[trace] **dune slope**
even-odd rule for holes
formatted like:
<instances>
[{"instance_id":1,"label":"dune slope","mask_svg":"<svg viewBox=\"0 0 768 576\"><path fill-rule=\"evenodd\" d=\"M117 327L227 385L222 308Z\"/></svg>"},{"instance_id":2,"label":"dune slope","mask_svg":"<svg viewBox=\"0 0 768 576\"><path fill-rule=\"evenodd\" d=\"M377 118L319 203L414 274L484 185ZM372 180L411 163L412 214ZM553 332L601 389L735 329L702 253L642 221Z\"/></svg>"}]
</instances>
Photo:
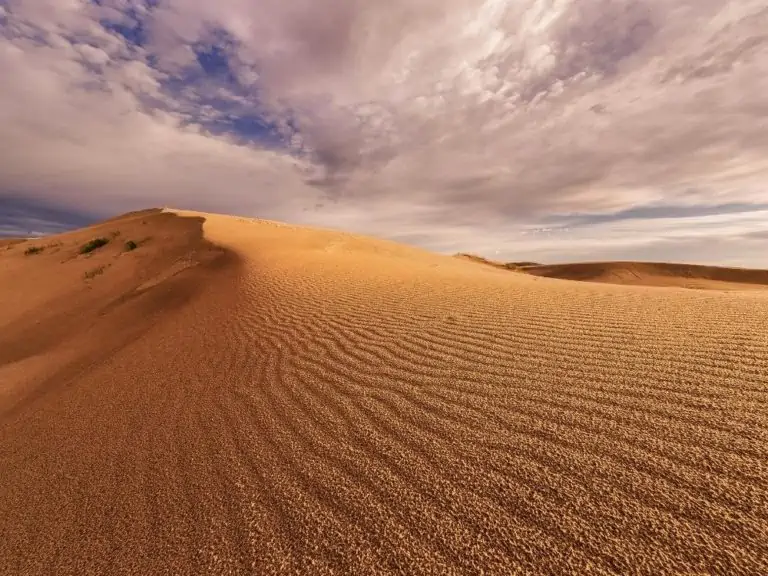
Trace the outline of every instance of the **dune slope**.
<instances>
[{"instance_id":1,"label":"dune slope","mask_svg":"<svg viewBox=\"0 0 768 576\"><path fill-rule=\"evenodd\" d=\"M548 265L533 265L524 267L525 272L538 276L571 280L636 285L678 287L700 289L727 290L760 289L768 289L768 270L759 270L673 263L627 262L588 262L579 263Z\"/></svg>"},{"instance_id":2,"label":"dune slope","mask_svg":"<svg viewBox=\"0 0 768 576\"><path fill-rule=\"evenodd\" d=\"M30 290L0 310L2 343L32 341L0 357L4 394L0 400L0 571L11 574L767 574L768 570L768 291L712 292L568 282L509 272L390 243L334 232L211 215L151 213L103 226L152 226L155 243L151 273L129 265L151 242L131 252L93 255L112 265L84 289L82 256L63 262L48 254L23 256L23 243L0 255L0 297L9 298L11 277ZM56 326L62 299L84 298L55 339L39 335L37 318ZM73 247L93 233L87 230L71 241Z\"/></svg>"}]
</instances>

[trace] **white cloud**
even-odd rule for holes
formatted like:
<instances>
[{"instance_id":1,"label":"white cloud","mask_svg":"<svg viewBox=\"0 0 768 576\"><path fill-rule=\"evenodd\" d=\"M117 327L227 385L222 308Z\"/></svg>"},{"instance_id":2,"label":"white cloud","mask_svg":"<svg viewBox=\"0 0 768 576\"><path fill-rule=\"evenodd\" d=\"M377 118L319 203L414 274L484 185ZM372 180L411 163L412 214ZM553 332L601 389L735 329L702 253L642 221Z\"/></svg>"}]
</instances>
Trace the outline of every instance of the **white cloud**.
<instances>
[{"instance_id":1,"label":"white cloud","mask_svg":"<svg viewBox=\"0 0 768 576\"><path fill-rule=\"evenodd\" d=\"M765 1L687 0L389 0L261 0L167 0L151 10L142 0L106 0L99 6L84 0L9 0L0 37L0 76L14 79L0 86L0 141L14 143L0 153L0 191L73 205L100 204L115 210L147 204L171 204L344 226L445 247L450 236L466 244L458 249L497 249L511 229L554 213L611 212L649 204L694 205L766 202L768 82L768 12ZM243 143L234 134L212 133L200 126L254 115L270 120L287 139L283 150ZM240 87L190 71L196 64L190 44L211 41L226 30L228 58ZM139 48L100 24L100 20L133 27L140 18L148 42ZM653 226L634 233L614 227L625 238L662 237ZM692 237L699 233L693 218L677 224ZM333 199L317 212L309 212L325 193Z\"/></svg>"}]
</instances>

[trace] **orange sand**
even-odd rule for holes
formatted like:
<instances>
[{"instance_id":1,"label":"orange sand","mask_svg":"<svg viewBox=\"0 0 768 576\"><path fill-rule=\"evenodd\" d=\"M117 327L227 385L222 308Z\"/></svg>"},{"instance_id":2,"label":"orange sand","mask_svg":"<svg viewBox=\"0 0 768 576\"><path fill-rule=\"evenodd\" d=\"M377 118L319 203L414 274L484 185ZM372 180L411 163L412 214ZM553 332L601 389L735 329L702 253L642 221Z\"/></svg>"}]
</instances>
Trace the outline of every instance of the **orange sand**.
<instances>
[{"instance_id":1,"label":"orange sand","mask_svg":"<svg viewBox=\"0 0 768 576\"><path fill-rule=\"evenodd\" d=\"M0 574L542 574L705 574L768 575L768 290L707 291L566 281L508 271L361 236L223 216L147 211L68 234L5 246L0 256ZM88 256L77 249L94 236L120 235ZM24 255L30 245L47 246L41 254ZM122 251L130 238L140 243L136 251Z\"/></svg>"}]
</instances>

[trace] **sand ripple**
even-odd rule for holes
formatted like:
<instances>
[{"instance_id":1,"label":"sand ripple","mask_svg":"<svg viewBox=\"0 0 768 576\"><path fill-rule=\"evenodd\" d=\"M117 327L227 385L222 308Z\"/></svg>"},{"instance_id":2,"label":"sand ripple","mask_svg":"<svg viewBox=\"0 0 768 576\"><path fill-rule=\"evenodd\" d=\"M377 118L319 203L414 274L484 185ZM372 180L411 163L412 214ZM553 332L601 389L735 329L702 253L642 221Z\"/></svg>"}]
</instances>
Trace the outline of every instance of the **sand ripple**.
<instances>
[{"instance_id":1,"label":"sand ripple","mask_svg":"<svg viewBox=\"0 0 768 576\"><path fill-rule=\"evenodd\" d=\"M186 304L158 317L141 337L0 420L0 514L0 573L14 574L767 574L768 566L768 296L765 292L710 292L567 282L513 273L354 236L210 216L205 226L207 238L239 255L240 263L206 275L203 289Z\"/></svg>"}]
</instances>

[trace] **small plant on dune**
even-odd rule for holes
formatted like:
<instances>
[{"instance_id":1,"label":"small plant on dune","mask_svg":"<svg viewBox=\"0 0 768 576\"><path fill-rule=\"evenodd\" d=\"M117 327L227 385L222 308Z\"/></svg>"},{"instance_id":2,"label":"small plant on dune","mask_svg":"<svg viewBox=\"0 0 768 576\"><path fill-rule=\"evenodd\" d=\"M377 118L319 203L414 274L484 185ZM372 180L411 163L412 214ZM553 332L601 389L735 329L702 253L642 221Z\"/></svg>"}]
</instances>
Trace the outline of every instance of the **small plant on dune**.
<instances>
[{"instance_id":1,"label":"small plant on dune","mask_svg":"<svg viewBox=\"0 0 768 576\"><path fill-rule=\"evenodd\" d=\"M92 269L84 273L84 279L88 280L92 279L97 276L103 274L106 267L102 265Z\"/></svg>"},{"instance_id":2,"label":"small plant on dune","mask_svg":"<svg viewBox=\"0 0 768 576\"><path fill-rule=\"evenodd\" d=\"M104 246L109 243L109 239L102 237L91 240L80 248L80 254L86 254L91 252L99 248Z\"/></svg>"},{"instance_id":3,"label":"small plant on dune","mask_svg":"<svg viewBox=\"0 0 768 576\"><path fill-rule=\"evenodd\" d=\"M26 249L24 253L26 255L31 255L38 254L44 251L45 248L40 246L34 246Z\"/></svg>"},{"instance_id":4,"label":"small plant on dune","mask_svg":"<svg viewBox=\"0 0 768 576\"><path fill-rule=\"evenodd\" d=\"M132 251L138 248L138 244L134 241L130 240L125 243L125 250L128 251Z\"/></svg>"}]
</instances>

